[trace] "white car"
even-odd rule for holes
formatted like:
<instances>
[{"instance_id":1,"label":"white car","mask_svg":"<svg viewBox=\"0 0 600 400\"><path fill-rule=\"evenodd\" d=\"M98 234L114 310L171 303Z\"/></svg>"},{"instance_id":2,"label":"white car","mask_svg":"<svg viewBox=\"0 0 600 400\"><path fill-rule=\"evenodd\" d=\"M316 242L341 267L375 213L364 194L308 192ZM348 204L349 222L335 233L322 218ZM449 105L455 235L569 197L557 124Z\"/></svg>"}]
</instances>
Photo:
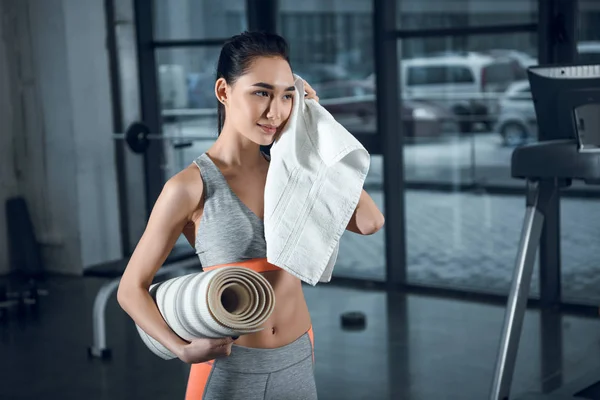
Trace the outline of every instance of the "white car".
<instances>
[{"instance_id":1,"label":"white car","mask_svg":"<svg viewBox=\"0 0 600 400\"><path fill-rule=\"evenodd\" d=\"M532 98L530 86L528 81L518 81L510 85L499 101L498 114L498 118L495 131L499 132L503 140L503 144L510 146L517 146L525 143L537 137L537 124L535 110Z\"/></svg>"}]
</instances>

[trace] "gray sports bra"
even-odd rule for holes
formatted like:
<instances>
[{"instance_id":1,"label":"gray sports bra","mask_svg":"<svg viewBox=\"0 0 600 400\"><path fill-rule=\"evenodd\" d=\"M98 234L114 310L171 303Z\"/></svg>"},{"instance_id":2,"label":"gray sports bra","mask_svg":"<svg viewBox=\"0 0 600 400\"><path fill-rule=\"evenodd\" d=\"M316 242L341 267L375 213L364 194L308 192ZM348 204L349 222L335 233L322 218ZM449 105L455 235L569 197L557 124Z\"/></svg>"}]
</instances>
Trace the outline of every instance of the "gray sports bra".
<instances>
[{"instance_id":1,"label":"gray sports bra","mask_svg":"<svg viewBox=\"0 0 600 400\"><path fill-rule=\"evenodd\" d=\"M247 207L231 189L224 176L207 154L203 154L193 161L199 167L204 186L204 204L202 216L196 234L195 249L203 268L219 265L266 257L266 246L263 221L251 210Z\"/></svg>"}]
</instances>

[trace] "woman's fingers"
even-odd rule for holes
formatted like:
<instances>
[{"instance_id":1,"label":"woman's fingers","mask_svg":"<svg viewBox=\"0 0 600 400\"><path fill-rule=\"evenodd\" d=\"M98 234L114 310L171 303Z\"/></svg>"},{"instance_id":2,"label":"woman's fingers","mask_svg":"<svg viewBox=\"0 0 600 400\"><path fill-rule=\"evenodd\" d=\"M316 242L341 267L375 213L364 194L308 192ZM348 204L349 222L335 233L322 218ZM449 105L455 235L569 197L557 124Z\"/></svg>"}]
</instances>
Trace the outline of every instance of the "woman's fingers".
<instances>
[{"instance_id":1,"label":"woman's fingers","mask_svg":"<svg viewBox=\"0 0 600 400\"><path fill-rule=\"evenodd\" d=\"M319 101L319 97L317 96L316 92L310 85L305 79L304 82L304 87L306 94L305 98L306 97L308 99L313 99L317 101L318 102Z\"/></svg>"}]
</instances>

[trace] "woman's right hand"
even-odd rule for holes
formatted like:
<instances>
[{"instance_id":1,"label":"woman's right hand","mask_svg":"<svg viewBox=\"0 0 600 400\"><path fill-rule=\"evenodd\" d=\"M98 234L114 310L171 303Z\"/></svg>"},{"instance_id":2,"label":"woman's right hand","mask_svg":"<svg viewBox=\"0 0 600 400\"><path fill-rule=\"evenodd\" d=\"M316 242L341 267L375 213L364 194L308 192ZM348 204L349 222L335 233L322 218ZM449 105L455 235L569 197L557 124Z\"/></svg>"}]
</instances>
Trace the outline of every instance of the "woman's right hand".
<instances>
[{"instance_id":1,"label":"woman's right hand","mask_svg":"<svg viewBox=\"0 0 600 400\"><path fill-rule=\"evenodd\" d=\"M209 338L203 338L195 339L181 348L179 352L178 357L183 361L190 364L194 364L201 363L212 360L216 358L229 356L231 352L231 348L234 341L231 337L215 339Z\"/></svg>"}]
</instances>

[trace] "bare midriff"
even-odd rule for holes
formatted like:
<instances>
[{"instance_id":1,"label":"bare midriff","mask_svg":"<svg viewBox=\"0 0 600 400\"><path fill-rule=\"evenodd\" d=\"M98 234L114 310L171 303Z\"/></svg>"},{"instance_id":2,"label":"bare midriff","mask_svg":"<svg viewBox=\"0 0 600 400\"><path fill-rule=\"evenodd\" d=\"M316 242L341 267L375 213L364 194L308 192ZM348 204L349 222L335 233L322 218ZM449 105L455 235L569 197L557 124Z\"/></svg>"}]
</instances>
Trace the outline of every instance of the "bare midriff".
<instances>
[{"instance_id":1,"label":"bare midriff","mask_svg":"<svg viewBox=\"0 0 600 400\"><path fill-rule=\"evenodd\" d=\"M309 330L311 326L311 321L310 316L303 292L300 280L287 272L283 270L275 270L261 273L272 285L275 295L275 305L273 313L265 323L262 331L255 333L241 336L235 342L236 345L254 348L275 348L283 346L293 342Z\"/></svg>"},{"instance_id":2,"label":"bare midriff","mask_svg":"<svg viewBox=\"0 0 600 400\"><path fill-rule=\"evenodd\" d=\"M267 262L265 257L234 263L212 266L204 268L205 271L231 266L239 266L253 270L266 278L273 288L275 296L275 306L273 312L260 332L244 335L235 341L236 345L254 348L277 348L293 342L309 330L311 326L310 316L303 292L301 281L292 275L278 267Z\"/></svg>"}]
</instances>

